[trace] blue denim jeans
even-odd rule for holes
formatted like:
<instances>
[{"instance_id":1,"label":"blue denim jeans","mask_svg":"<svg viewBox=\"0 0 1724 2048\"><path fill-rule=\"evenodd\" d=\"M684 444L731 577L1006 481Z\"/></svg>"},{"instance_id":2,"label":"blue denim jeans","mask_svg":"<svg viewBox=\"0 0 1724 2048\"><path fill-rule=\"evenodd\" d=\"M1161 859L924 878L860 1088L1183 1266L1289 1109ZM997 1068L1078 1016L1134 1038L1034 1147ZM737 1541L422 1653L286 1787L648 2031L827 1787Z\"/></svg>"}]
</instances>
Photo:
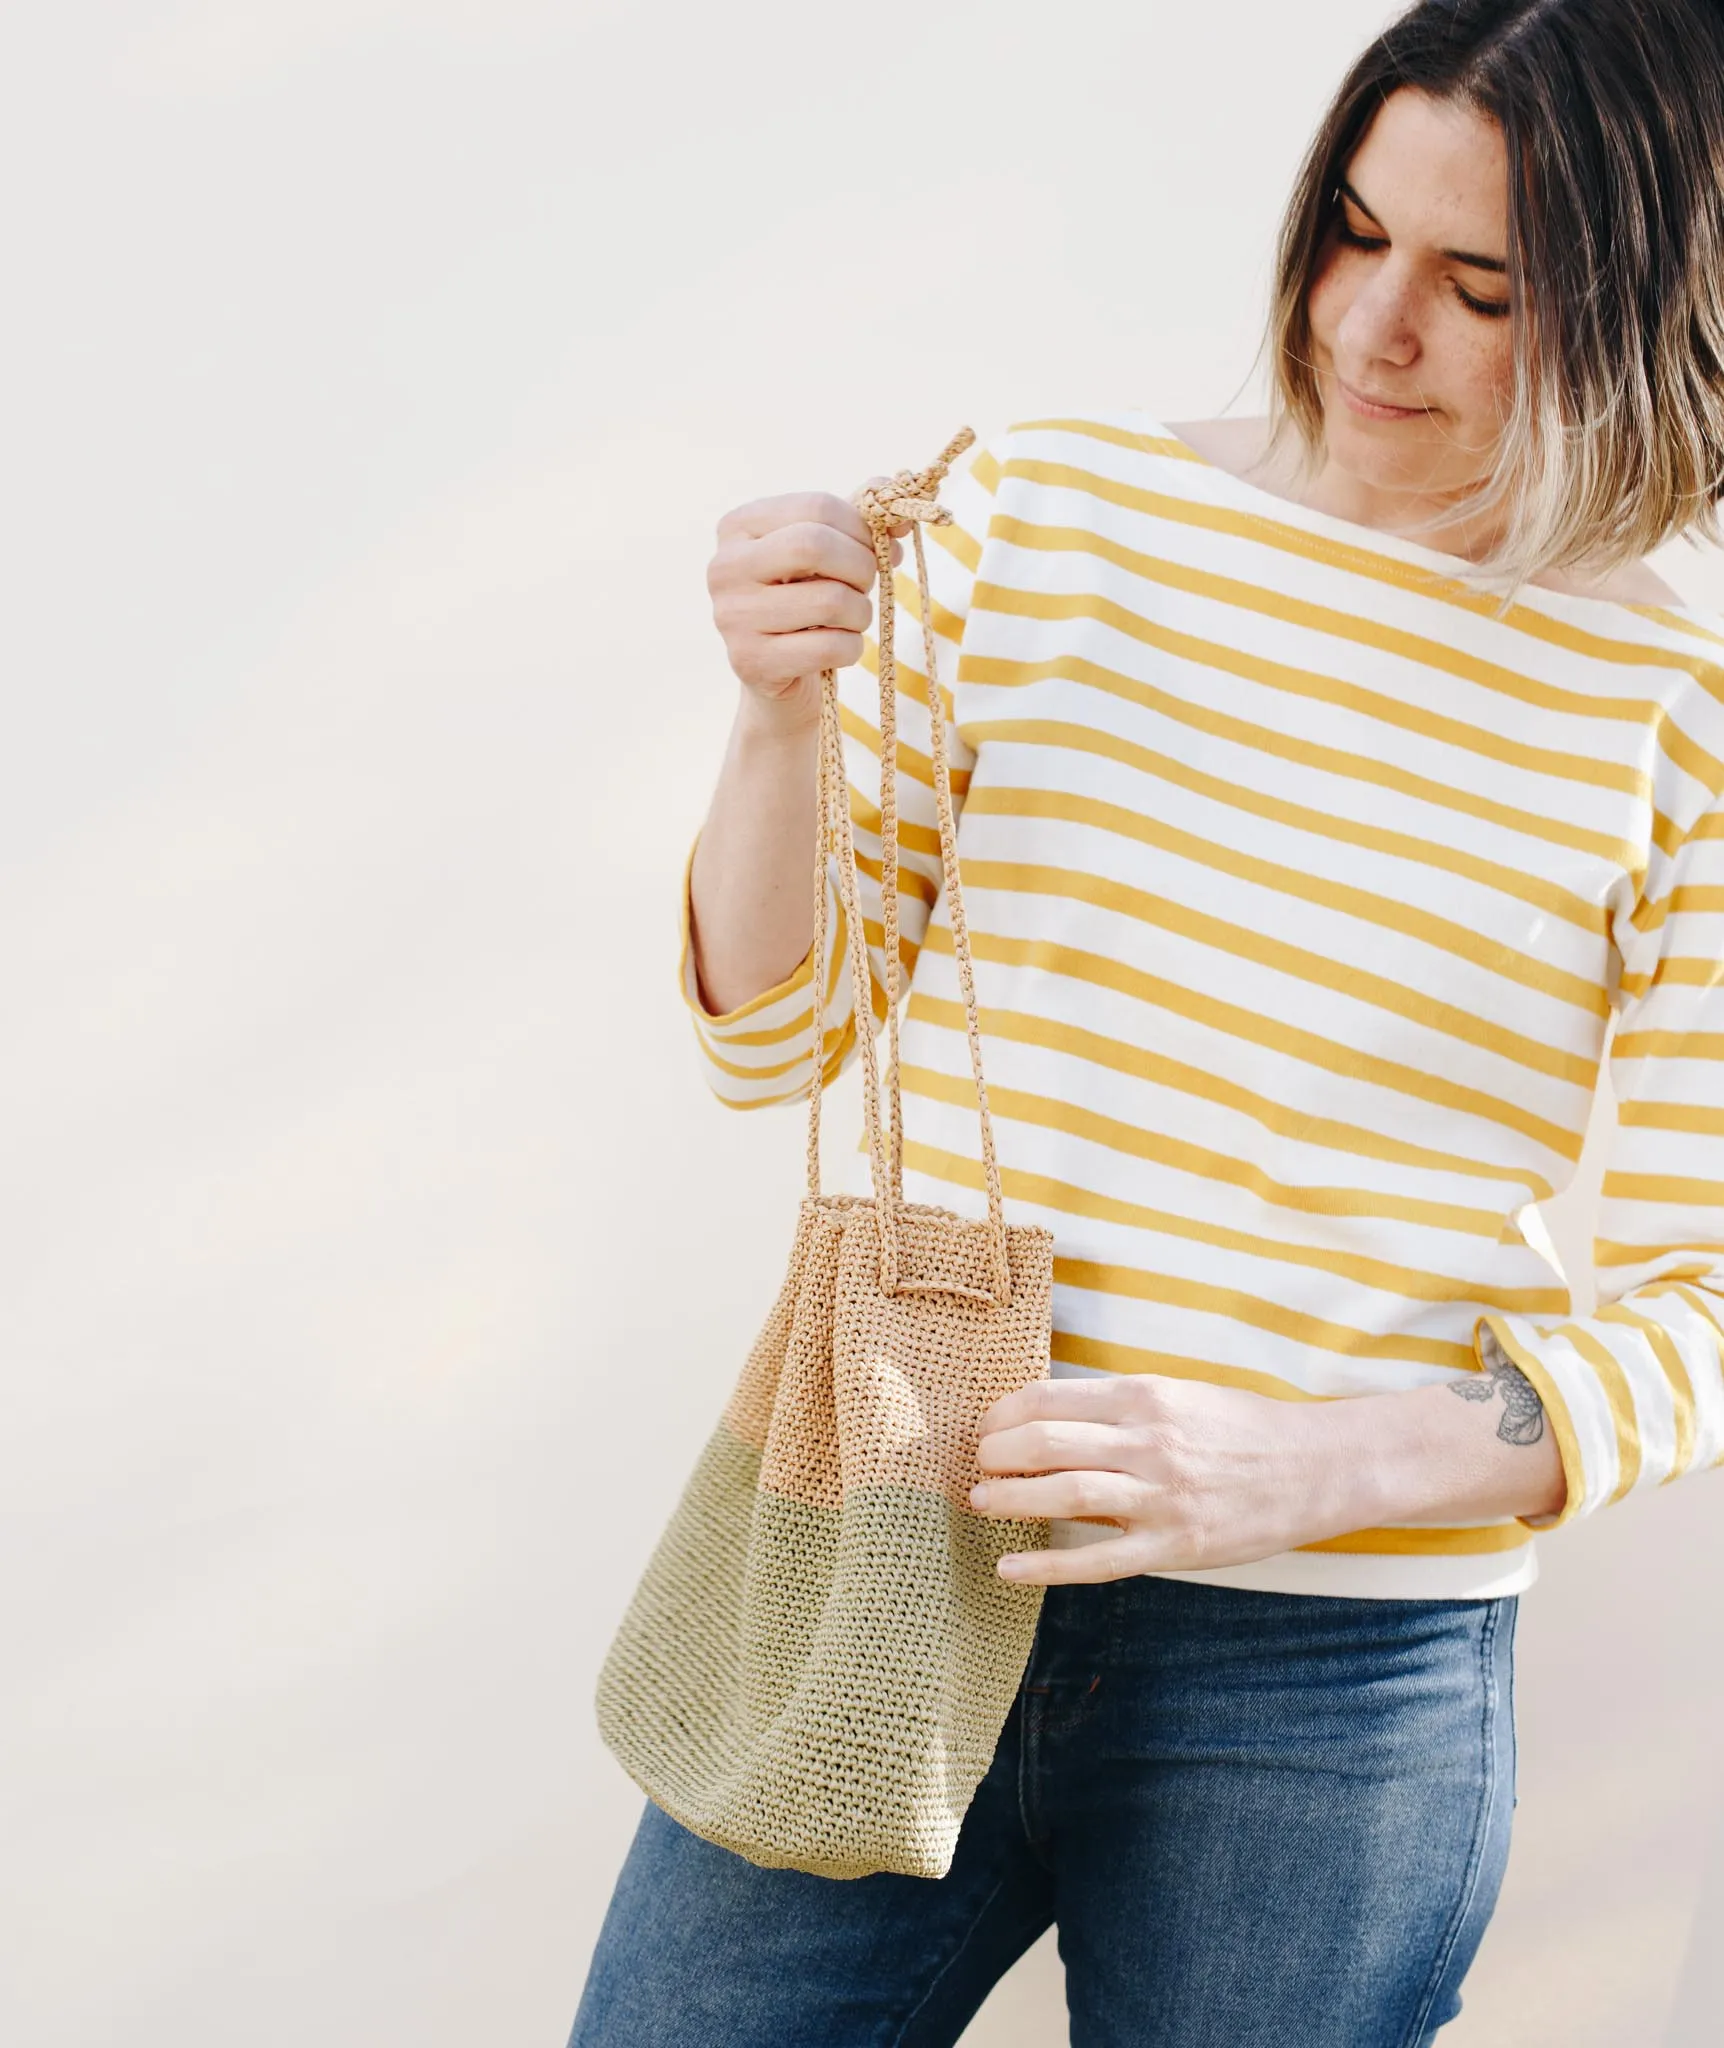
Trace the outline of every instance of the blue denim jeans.
<instances>
[{"instance_id":1,"label":"blue denim jeans","mask_svg":"<svg viewBox=\"0 0 1724 2048\"><path fill-rule=\"evenodd\" d=\"M1517 1600L1350 1599L1258 1592L1140 1576L1107 1585L1050 1588L1022 1686L945 1877L838 1880L760 1867L698 1838L648 1804L614 1892L570 2039L570 2048L938 2048L955 2043L995 1982L1050 1924L1057 1924L1075 2048L1419 2048L1460 2010L1459 1989L1495 1903L1508 1852L1514 1785L1512 1659Z\"/></svg>"}]
</instances>

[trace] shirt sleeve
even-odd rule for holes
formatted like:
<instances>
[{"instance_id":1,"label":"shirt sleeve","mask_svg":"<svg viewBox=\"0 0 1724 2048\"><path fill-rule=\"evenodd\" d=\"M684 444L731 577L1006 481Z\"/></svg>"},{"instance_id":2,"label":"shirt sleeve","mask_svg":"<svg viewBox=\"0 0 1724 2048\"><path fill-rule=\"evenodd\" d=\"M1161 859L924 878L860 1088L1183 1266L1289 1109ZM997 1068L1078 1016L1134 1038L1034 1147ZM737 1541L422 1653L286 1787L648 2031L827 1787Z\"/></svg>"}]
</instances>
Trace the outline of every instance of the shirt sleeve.
<instances>
[{"instance_id":1,"label":"shirt sleeve","mask_svg":"<svg viewBox=\"0 0 1724 2048\"><path fill-rule=\"evenodd\" d=\"M835 860L827 865L827 946L819 963L810 952L785 980L730 1013L710 1013L702 1002L693 959L689 886L693 847L684 870L679 978L710 1088L728 1106L744 1109L804 1099L809 1091L815 986L821 990L826 1081L836 1078L857 1052L857 1011L848 962L846 920L837 890ZM894 583L897 608L897 788L899 815L900 993L906 992L942 879L932 768L921 606L909 541ZM924 528L954 812L960 815L974 757L953 723L952 689L1001 467L997 449L979 446L943 485L939 499L954 513L953 524ZM880 886L880 747L877 643L870 634L861 664L839 674L839 700L849 802L870 971L869 1030L875 1034L886 1020ZM813 847L807 863L812 890Z\"/></svg>"},{"instance_id":2,"label":"shirt sleeve","mask_svg":"<svg viewBox=\"0 0 1724 2048\"><path fill-rule=\"evenodd\" d=\"M1536 1386L1557 1436L1568 1485L1567 1503L1556 1515L1523 1518L1532 1529L1552 1528L1649 1487L1716 1465L1724 1458L1724 958L1724 801L1715 801L1666 861L1655 855L1643 896L1613 927L1621 968L1609 1069L1618 1109L1593 1246L1598 1309L1588 1317L1546 1320L1496 1312L1480 1318L1474 1333L1482 1363L1492 1363L1492 1338Z\"/></svg>"}]
</instances>

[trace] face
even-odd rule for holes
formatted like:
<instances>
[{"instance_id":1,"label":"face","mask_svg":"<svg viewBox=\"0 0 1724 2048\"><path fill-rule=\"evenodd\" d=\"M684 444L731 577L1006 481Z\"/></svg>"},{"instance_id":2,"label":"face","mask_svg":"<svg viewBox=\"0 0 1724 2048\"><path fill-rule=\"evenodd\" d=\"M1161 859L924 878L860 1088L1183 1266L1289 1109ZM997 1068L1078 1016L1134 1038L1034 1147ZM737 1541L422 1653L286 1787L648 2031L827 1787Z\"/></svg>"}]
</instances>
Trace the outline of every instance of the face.
<instances>
[{"instance_id":1,"label":"face","mask_svg":"<svg viewBox=\"0 0 1724 2048\"><path fill-rule=\"evenodd\" d=\"M1345 167L1337 216L1325 236L1308 299L1314 363L1324 409L1328 460L1357 494L1416 494L1441 501L1488 475L1512 390L1511 323L1508 316L1506 154L1500 128L1484 116L1404 88L1389 96ZM1405 410L1371 409L1369 399Z\"/></svg>"}]
</instances>

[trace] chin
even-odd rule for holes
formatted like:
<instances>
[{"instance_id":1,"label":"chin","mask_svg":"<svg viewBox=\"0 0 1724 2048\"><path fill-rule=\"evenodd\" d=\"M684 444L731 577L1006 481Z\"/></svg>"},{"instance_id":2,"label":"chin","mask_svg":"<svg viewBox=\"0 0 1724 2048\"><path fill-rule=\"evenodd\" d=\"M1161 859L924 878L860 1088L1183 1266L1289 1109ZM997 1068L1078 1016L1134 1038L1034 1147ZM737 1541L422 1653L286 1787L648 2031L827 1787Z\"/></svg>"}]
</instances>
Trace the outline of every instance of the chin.
<instances>
[{"instance_id":1,"label":"chin","mask_svg":"<svg viewBox=\"0 0 1724 2048\"><path fill-rule=\"evenodd\" d=\"M1375 422L1362 418L1324 389L1324 432L1329 459L1364 482L1389 486L1408 483L1410 467L1415 474L1428 466L1428 421Z\"/></svg>"}]
</instances>

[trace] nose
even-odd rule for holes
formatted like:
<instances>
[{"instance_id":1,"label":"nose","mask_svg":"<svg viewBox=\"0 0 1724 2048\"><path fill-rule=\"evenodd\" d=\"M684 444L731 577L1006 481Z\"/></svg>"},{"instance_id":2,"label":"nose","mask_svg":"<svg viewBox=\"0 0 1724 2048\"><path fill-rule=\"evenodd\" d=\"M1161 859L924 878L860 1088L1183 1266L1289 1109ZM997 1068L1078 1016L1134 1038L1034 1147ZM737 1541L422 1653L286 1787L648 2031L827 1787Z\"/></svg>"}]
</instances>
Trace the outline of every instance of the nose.
<instances>
[{"instance_id":1,"label":"nose","mask_svg":"<svg viewBox=\"0 0 1724 2048\"><path fill-rule=\"evenodd\" d=\"M1343 359L1356 362L1382 361L1405 367L1417 360L1421 350L1418 320L1418 294L1415 282L1390 260L1379 263L1361 283L1338 324L1337 337Z\"/></svg>"}]
</instances>

